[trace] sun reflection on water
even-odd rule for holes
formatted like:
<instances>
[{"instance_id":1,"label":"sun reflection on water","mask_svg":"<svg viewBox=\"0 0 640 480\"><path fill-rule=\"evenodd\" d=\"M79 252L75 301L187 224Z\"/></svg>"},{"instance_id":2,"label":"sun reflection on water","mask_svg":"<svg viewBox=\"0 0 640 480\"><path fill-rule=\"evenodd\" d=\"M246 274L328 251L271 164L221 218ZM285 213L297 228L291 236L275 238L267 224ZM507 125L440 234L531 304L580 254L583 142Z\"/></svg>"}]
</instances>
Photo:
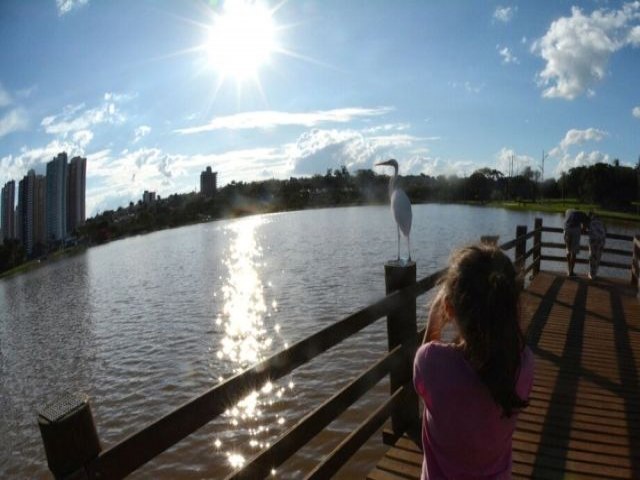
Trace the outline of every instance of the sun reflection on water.
<instances>
[{"instance_id":1,"label":"sun reflection on water","mask_svg":"<svg viewBox=\"0 0 640 480\"><path fill-rule=\"evenodd\" d=\"M223 306L215 322L216 326L223 334L216 356L234 373L238 373L287 345L280 335L281 325L265 323L265 319L271 320L271 312L277 312L277 303L274 299L268 305L265 299L265 286L261 280L260 269L265 266L263 251L258 239L257 229L266 222L262 217L254 216L231 223L228 227L229 249L223 263L228 271L227 281L222 288ZM286 426L285 418L275 409L287 391L293 390L294 384L290 378L286 386L280 386L268 381L224 413L236 435L235 439L249 435L248 445L224 445L220 438L214 439L213 446L216 451L225 451L228 463L233 469L242 467L246 461L245 453L252 454L269 446L272 434ZM249 452L243 451L248 446Z\"/></svg>"}]
</instances>

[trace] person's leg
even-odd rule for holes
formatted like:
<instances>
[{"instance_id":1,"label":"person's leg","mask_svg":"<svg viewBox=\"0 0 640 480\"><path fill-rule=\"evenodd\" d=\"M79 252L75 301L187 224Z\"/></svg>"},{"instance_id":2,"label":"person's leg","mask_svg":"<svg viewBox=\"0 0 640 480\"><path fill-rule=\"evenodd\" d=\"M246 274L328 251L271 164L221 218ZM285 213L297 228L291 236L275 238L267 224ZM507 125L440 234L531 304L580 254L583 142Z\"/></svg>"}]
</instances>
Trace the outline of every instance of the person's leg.
<instances>
[{"instance_id":1,"label":"person's leg","mask_svg":"<svg viewBox=\"0 0 640 480\"><path fill-rule=\"evenodd\" d=\"M597 252L598 248L597 241L590 239L589 244L589 278L595 278L597 271Z\"/></svg>"},{"instance_id":2,"label":"person's leg","mask_svg":"<svg viewBox=\"0 0 640 480\"><path fill-rule=\"evenodd\" d=\"M569 228L565 230L564 237L566 247L567 255L567 266L568 270L567 273L570 277L574 275L574 271L577 255L579 251L580 245L580 238L581 232L579 228Z\"/></svg>"},{"instance_id":3,"label":"person's leg","mask_svg":"<svg viewBox=\"0 0 640 480\"><path fill-rule=\"evenodd\" d=\"M574 271L576 260L576 254L572 252L572 253L569 254L569 259L568 263L569 271L568 273L570 277L575 275Z\"/></svg>"},{"instance_id":4,"label":"person's leg","mask_svg":"<svg viewBox=\"0 0 640 480\"><path fill-rule=\"evenodd\" d=\"M571 235L569 230L564 230L564 239L566 248L567 270L567 275L571 275L573 271L572 260L572 242Z\"/></svg>"},{"instance_id":5,"label":"person's leg","mask_svg":"<svg viewBox=\"0 0 640 480\"><path fill-rule=\"evenodd\" d=\"M602 254L604 247L604 241L598 241L595 246L594 257L594 269L592 275L594 277L596 276L599 269Z\"/></svg>"}]
</instances>

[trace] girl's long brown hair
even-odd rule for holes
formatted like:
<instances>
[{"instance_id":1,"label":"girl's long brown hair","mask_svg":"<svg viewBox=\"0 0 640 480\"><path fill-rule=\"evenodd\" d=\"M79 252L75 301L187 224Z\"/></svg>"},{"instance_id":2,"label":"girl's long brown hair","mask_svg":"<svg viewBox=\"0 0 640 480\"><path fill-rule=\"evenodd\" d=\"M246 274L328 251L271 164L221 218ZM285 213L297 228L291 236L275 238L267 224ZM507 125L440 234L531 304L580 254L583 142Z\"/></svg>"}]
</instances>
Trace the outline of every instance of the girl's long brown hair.
<instances>
[{"instance_id":1,"label":"girl's long brown hair","mask_svg":"<svg viewBox=\"0 0 640 480\"><path fill-rule=\"evenodd\" d=\"M462 339L466 356L479 375L482 381L488 388L493 399L502 409L505 416L509 417L516 411L527 406L527 402L518 397L516 390L516 385L521 365L521 355L525 344L519 321L520 314L519 307L520 286L512 262L498 247L486 245L473 245L461 249L453 254L447 273L443 279L443 286L447 300L453 308Z\"/></svg>"}]
</instances>

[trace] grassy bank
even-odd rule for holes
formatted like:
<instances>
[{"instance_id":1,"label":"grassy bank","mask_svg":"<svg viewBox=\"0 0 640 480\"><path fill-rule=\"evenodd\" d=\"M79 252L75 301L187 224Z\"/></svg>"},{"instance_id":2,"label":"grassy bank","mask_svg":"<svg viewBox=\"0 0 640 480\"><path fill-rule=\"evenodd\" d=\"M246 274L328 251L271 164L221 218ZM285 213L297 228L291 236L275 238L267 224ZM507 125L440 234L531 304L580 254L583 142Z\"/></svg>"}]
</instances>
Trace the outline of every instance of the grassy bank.
<instances>
[{"instance_id":1,"label":"grassy bank","mask_svg":"<svg viewBox=\"0 0 640 480\"><path fill-rule=\"evenodd\" d=\"M535 211L547 213L556 213L563 214L569 208L582 210L586 212L592 211L602 218L626 222L640 222L640 215L632 213L615 211L603 209L594 204L582 203L574 199L549 199L535 202L493 202L489 205L513 210L526 211Z\"/></svg>"},{"instance_id":2,"label":"grassy bank","mask_svg":"<svg viewBox=\"0 0 640 480\"><path fill-rule=\"evenodd\" d=\"M74 246L63 250L59 250L51 253L44 259L35 259L24 263L14 268L1 273L0 274L0 278L5 278L32 270L39 267L77 254L85 251L89 247L83 246Z\"/></svg>"}]
</instances>

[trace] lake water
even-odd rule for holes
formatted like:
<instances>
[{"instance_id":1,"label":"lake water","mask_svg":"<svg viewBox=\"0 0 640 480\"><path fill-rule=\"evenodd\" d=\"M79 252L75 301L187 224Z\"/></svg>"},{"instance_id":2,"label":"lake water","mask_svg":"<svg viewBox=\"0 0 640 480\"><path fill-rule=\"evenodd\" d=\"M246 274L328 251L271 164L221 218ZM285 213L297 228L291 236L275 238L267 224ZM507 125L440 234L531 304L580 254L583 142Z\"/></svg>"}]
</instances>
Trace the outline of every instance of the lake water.
<instances>
[{"instance_id":1,"label":"lake water","mask_svg":"<svg viewBox=\"0 0 640 480\"><path fill-rule=\"evenodd\" d=\"M215 385L221 380L384 296L383 263L396 256L396 229L387 206L328 209L274 214L207 223L120 240L0 282L0 478L50 478L36 421L36 409L68 391L89 394L100 438L106 448ZM135 473L133 478L219 478L266 445L344 385L384 352L386 345L386 328L382 320L275 384L269 384ZM501 243L514 237L517 223L533 227L534 217L541 216L547 226L562 226L562 216L512 212L500 209L432 204L413 207L412 253L421 278L443 267L452 248L477 240L483 234L499 234ZM280 478L298 478L386 397L389 388L383 383L357 404L361 411L349 411L275 473ZM366 475L383 446L378 434L338 476L346 478ZM608 230L631 234L629 230L612 227ZM426 298L418 302L424 311Z\"/></svg>"}]
</instances>

